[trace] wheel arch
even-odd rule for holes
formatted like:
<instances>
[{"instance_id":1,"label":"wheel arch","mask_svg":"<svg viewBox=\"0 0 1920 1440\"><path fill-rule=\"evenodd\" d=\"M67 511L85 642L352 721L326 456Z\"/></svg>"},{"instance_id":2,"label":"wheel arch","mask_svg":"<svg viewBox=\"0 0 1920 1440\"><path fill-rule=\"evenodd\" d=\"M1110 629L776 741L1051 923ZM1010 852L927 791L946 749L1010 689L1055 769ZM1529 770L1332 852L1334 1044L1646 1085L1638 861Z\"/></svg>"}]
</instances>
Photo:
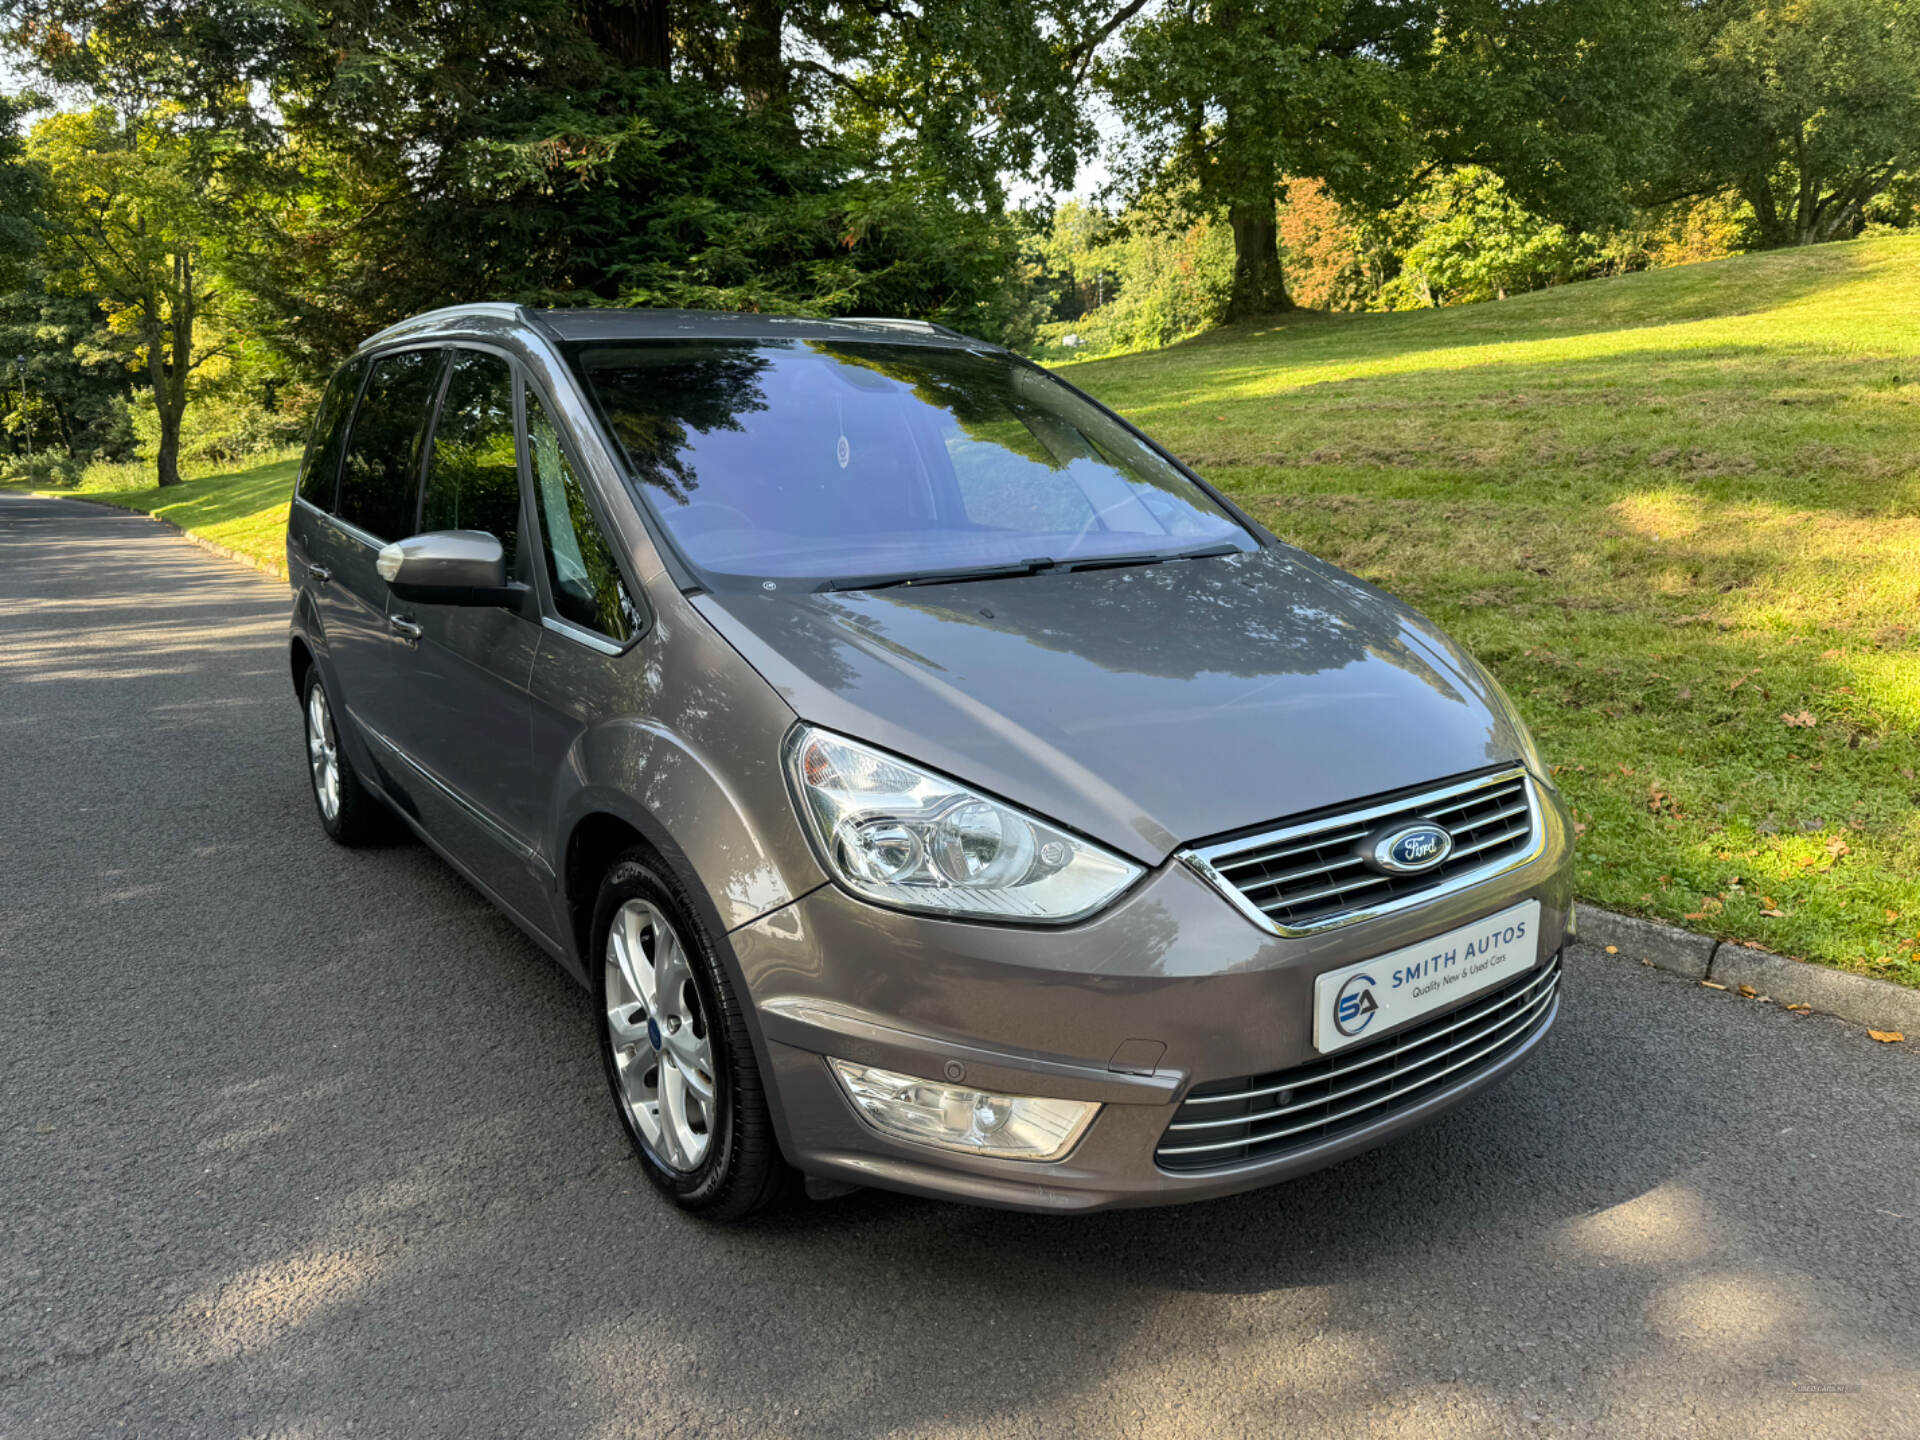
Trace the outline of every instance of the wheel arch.
<instances>
[{"instance_id":1,"label":"wheel arch","mask_svg":"<svg viewBox=\"0 0 1920 1440\"><path fill-rule=\"evenodd\" d=\"M704 930L740 1003L754 1055L763 1077L774 1073L760 1015L727 927L691 861L657 818L645 809L618 793L598 792L583 797L583 804L568 825L557 878L567 931L563 960L590 992L597 994L596 957L591 932L601 882L618 856L637 848L651 857L682 892ZM783 1155L794 1154L787 1115L778 1090L769 1085L768 1102Z\"/></svg>"},{"instance_id":2,"label":"wheel arch","mask_svg":"<svg viewBox=\"0 0 1920 1440\"><path fill-rule=\"evenodd\" d=\"M304 691L306 676L316 663L313 651L303 636L296 633L291 639L289 647L289 659L292 682L297 697Z\"/></svg>"}]
</instances>

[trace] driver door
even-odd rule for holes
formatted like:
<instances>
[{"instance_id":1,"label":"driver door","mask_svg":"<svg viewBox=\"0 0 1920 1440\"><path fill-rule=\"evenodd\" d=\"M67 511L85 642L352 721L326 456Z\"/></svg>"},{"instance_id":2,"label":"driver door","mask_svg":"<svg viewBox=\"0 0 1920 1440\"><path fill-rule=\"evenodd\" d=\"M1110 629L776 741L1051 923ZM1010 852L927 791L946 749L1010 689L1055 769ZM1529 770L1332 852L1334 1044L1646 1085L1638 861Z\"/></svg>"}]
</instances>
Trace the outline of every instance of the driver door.
<instances>
[{"instance_id":1,"label":"driver door","mask_svg":"<svg viewBox=\"0 0 1920 1440\"><path fill-rule=\"evenodd\" d=\"M499 606L442 605L390 599L389 626L403 638L406 704L393 719L396 740L425 784L414 786L428 830L503 902L542 930L547 930L544 873L535 858L539 821L531 779L529 686L540 633L538 600L529 587L517 603ZM513 366L504 356L471 348L455 348L430 442L417 533L464 529L494 534L507 556L509 579L525 586L532 575L515 433Z\"/></svg>"}]
</instances>

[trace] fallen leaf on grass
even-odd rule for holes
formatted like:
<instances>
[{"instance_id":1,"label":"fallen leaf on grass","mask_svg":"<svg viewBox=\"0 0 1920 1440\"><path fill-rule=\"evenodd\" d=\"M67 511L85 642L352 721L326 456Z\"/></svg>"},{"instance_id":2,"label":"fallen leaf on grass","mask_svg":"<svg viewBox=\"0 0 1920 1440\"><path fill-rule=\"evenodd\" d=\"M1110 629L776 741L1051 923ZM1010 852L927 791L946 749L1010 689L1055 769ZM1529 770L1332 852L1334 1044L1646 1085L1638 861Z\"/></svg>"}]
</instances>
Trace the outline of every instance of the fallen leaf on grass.
<instances>
[{"instance_id":1,"label":"fallen leaf on grass","mask_svg":"<svg viewBox=\"0 0 1920 1440\"><path fill-rule=\"evenodd\" d=\"M1808 711L1804 709L1796 715L1783 712L1780 717L1782 723L1790 727L1799 728L1814 728L1818 723L1815 717Z\"/></svg>"},{"instance_id":2,"label":"fallen leaf on grass","mask_svg":"<svg viewBox=\"0 0 1920 1440\"><path fill-rule=\"evenodd\" d=\"M1895 1031L1882 1031L1870 1029L1867 1033L1873 1040L1887 1044L1904 1042L1905 1037L1903 1032Z\"/></svg>"},{"instance_id":3,"label":"fallen leaf on grass","mask_svg":"<svg viewBox=\"0 0 1920 1440\"><path fill-rule=\"evenodd\" d=\"M1759 911L1763 917L1774 918L1787 918L1787 912L1776 908L1766 908Z\"/></svg>"},{"instance_id":4,"label":"fallen leaf on grass","mask_svg":"<svg viewBox=\"0 0 1920 1440\"><path fill-rule=\"evenodd\" d=\"M1849 845L1842 839L1836 836L1830 839L1826 844L1826 850L1828 854L1836 858L1851 853Z\"/></svg>"}]
</instances>

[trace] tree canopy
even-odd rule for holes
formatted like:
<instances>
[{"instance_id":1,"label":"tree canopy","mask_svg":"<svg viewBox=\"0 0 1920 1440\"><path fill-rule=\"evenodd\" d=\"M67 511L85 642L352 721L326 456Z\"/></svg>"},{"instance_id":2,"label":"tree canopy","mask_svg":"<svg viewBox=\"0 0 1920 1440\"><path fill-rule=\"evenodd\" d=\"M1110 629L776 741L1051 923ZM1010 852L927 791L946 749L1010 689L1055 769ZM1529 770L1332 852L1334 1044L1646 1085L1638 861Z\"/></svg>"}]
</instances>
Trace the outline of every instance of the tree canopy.
<instances>
[{"instance_id":1,"label":"tree canopy","mask_svg":"<svg viewBox=\"0 0 1920 1440\"><path fill-rule=\"evenodd\" d=\"M915 315L1017 343L1083 316L1115 343L1159 343L1216 320L1260 316L1291 306L1290 272L1315 304L1453 303L1699 249L1708 233L1764 244L1817 242L1913 212L1920 110L1916 0L783 0L84 0L0 0L0 36L52 97L0 109L0 323L52 338L0 401L0 429L105 446L129 390L150 401L160 474L174 477L183 408L214 386L263 408L302 395L363 335L413 311L468 300ZM1115 178L1101 202L1052 210L1098 152ZM29 323L22 296L66 308Z\"/></svg>"}]
</instances>

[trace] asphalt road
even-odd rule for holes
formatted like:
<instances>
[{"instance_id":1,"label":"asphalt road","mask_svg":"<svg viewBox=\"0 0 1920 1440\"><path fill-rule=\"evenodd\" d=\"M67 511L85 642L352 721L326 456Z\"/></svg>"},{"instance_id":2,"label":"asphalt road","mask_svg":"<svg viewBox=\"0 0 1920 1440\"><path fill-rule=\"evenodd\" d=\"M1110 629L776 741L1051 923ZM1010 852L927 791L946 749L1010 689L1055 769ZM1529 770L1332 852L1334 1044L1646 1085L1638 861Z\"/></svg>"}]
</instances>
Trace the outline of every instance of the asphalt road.
<instances>
[{"instance_id":1,"label":"asphalt road","mask_svg":"<svg viewBox=\"0 0 1920 1440\"><path fill-rule=\"evenodd\" d=\"M1573 957L1559 1030L1513 1082L1391 1147L1285 1187L1202 1206L1075 1218L1023 1217L864 1192L735 1231L705 1229L659 1204L630 1160L597 1069L585 996L421 846L349 854L327 843L311 810L283 646L287 591L137 519L73 503L0 500L0 1435L766 1435L1920 1435L1920 1056L1833 1020L1801 1017L1588 952Z\"/></svg>"}]
</instances>

